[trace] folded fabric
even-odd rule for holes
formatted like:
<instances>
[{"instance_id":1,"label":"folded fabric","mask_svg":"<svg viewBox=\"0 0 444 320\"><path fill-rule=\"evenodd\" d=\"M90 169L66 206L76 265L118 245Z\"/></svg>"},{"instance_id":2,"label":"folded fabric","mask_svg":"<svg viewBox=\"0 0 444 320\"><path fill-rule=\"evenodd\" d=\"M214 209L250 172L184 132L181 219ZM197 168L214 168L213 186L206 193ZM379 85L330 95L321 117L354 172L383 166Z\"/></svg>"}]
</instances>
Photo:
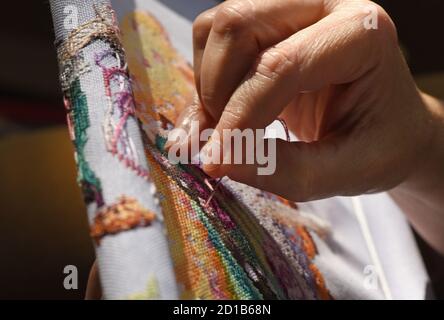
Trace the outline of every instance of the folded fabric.
<instances>
[{"instance_id":1,"label":"folded fabric","mask_svg":"<svg viewBox=\"0 0 444 320\"><path fill-rule=\"evenodd\" d=\"M51 0L61 78L71 136L75 147L79 183L87 205L92 238L95 244L104 298L119 299L313 299L348 298L383 298L383 289L365 289L365 274L336 255L334 241L327 224L318 215L308 214L298 205L266 192L224 178L215 182L196 165L173 164L168 161L164 147L168 133L173 129L176 118L182 109L192 103L194 92L193 72L189 64L174 48L166 31L154 14L143 10L120 10L120 30L109 1ZM156 6L156 1L148 1L153 10L168 15L163 6ZM361 261L373 262L366 253Z\"/></svg>"}]
</instances>

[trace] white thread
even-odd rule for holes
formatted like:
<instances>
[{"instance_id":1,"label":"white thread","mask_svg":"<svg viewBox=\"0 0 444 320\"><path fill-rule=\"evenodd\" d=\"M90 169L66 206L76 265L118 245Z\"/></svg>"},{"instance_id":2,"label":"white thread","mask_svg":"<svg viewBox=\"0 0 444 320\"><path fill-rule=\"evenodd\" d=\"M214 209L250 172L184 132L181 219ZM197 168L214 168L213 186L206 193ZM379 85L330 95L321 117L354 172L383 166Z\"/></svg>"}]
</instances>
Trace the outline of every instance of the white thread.
<instances>
[{"instance_id":1,"label":"white thread","mask_svg":"<svg viewBox=\"0 0 444 320\"><path fill-rule=\"evenodd\" d=\"M392 300L393 298L381 263L373 240L363 208L360 199L357 197L352 197L351 199L354 211L361 229L365 242L371 258L372 262L376 268L378 274L378 278L384 295L387 300Z\"/></svg>"}]
</instances>

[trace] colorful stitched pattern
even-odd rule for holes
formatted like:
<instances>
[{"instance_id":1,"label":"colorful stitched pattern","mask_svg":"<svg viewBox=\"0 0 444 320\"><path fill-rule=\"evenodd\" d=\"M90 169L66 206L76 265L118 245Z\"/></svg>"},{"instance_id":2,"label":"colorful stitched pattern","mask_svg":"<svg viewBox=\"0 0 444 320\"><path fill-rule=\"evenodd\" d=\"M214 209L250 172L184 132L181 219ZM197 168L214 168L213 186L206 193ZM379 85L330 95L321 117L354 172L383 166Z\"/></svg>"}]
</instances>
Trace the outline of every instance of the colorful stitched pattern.
<instances>
[{"instance_id":1,"label":"colorful stitched pattern","mask_svg":"<svg viewBox=\"0 0 444 320\"><path fill-rule=\"evenodd\" d=\"M68 114L68 122L70 130L70 134L71 138L74 143L76 151L76 159L78 170L78 180L83 192L85 202L90 203L95 201L99 207L104 204L101 192L101 185L99 180L91 169L89 164L85 158L84 150L87 140L87 135L86 130L89 126L88 108L85 94L81 91L79 79L74 79L66 93L65 104Z\"/></svg>"},{"instance_id":2,"label":"colorful stitched pattern","mask_svg":"<svg viewBox=\"0 0 444 320\"><path fill-rule=\"evenodd\" d=\"M188 63L175 52L168 39L165 31L161 25L142 12L135 12L133 16L122 21L122 39L126 52L127 62L130 68L134 97L136 104L136 113L146 133L151 141L155 141L157 135L166 136L168 129L172 129L172 124L182 109L192 101L194 88L192 71Z\"/></svg>"},{"instance_id":3,"label":"colorful stitched pattern","mask_svg":"<svg viewBox=\"0 0 444 320\"><path fill-rule=\"evenodd\" d=\"M60 79L64 96L65 107L68 113L67 119L71 137L75 146L76 152L76 160L78 168L78 181L82 189L85 201L87 204L95 202L98 208L104 205L100 181L92 170L84 155L84 151L87 141L87 129L90 125L88 113L88 107L86 95L82 92L80 80L80 76L90 71L90 66L85 63L81 50L95 39L102 39L114 43L121 44L118 40L118 28L115 27L115 22L113 14L111 10L108 6L95 6L97 18L86 23L71 32L67 40L58 45L57 51L60 68ZM114 45L117 51L121 51L120 45Z\"/></svg>"},{"instance_id":4,"label":"colorful stitched pattern","mask_svg":"<svg viewBox=\"0 0 444 320\"><path fill-rule=\"evenodd\" d=\"M317 250L308 229L322 236L323 226L298 210L296 205L274 195L225 179L213 181L197 165L171 165L164 152L166 137L181 110L191 103L194 92L192 68L176 52L159 22L150 14L137 11L122 20L123 43L127 52L126 57L119 41L119 32L109 6L95 6L96 18L83 24L71 32L66 41L59 45L58 55L61 68L61 78L72 136L76 147L79 178L87 203L96 203L96 210L91 228L91 235L98 245L107 237L141 227L147 227L156 221L156 215L142 206L136 198L121 196L106 204L104 200L102 185L85 156L85 147L88 141L87 129L91 126L88 107L88 98L82 90L80 77L98 67L103 77L103 95L107 100L102 126L105 149L137 175L154 183L169 239L171 255L181 298L190 299L326 299L331 298L322 276L313 262ZM136 116L143 130L145 153L149 166L149 172L142 166L128 128L128 121ZM134 299L160 297L156 275L151 274L145 290L128 296ZM82 50L97 40L109 43L109 48L95 53L92 66L85 63ZM128 77L125 59L129 65L132 81ZM147 243L147 250L154 249Z\"/></svg>"},{"instance_id":5,"label":"colorful stitched pattern","mask_svg":"<svg viewBox=\"0 0 444 320\"><path fill-rule=\"evenodd\" d=\"M103 208L97 213L92 226L91 227L91 235L98 245L101 238L108 234L113 234L139 227L149 226L156 217L154 213L142 207L135 199L122 196L118 201L118 202L110 206Z\"/></svg>"},{"instance_id":6,"label":"colorful stitched pattern","mask_svg":"<svg viewBox=\"0 0 444 320\"><path fill-rule=\"evenodd\" d=\"M312 262L316 252L316 247L307 229L311 225L315 231L323 229L315 221L302 217L294 205L277 197L225 179L217 187L217 192L210 198L217 182L209 179L196 165L171 165L164 155L163 146L167 133L181 110L190 103L193 95L193 80L191 68L175 51L160 23L148 13L138 11L125 17L121 25L123 42L132 79L137 114L146 135L145 147L151 176L155 182L167 229L177 280L181 287L181 297L188 299L330 299L322 276ZM299 223L307 220L307 224Z\"/></svg>"},{"instance_id":7,"label":"colorful stitched pattern","mask_svg":"<svg viewBox=\"0 0 444 320\"><path fill-rule=\"evenodd\" d=\"M133 97L131 90L128 73L122 50L106 50L95 54L95 62L102 70L104 80L105 92L108 102L105 121L103 127L107 150L118 157L119 160L124 162L125 165L136 172L140 177L148 178L148 172L139 163L134 143L128 133L126 124L129 118L135 116ZM107 58L118 60L119 66L107 67L106 62Z\"/></svg>"},{"instance_id":8,"label":"colorful stitched pattern","mask_svg":"<svg viewBox=\"0 0 444 320\"><path fill-rule=\"evenodd\" d=\"M78 181L83 191L84 199L87 204L95 203L97 211L91 230L91 235L99 246L101 238L108 234L114 234L142 226L149 226L155 218L154 214L144 208L134 199L121 196L116 202L106 206L103 198L101 182L92 169L85 156L85 149L88 139L87 130L90 126L89 114L87 97L81 88L80 77L91 71L91 67L85 62L81 50L95 41L99 40L108 42L111 48L95 55L95 64L102 69L106 97L109 103L104 128L107 150L124 162L127 167L137 172L139 176L147 178L149 173L138 164L136 151L133 143L127 132L126 124L129 117L134 117L134 104L122 47L119 38L119 30L116 25L113 12L109 6L105 5L94 6L96 18L82 25L70 33L66 41L58 45L58 56L60 67L60 75L71 138L75 146L75 155L78 168ZM119 61L119 66L107 67L107 57ZM118 123L113 119L118 117ZM117 107L118 114L114 111Z\"/></svg>"}]
</instances>

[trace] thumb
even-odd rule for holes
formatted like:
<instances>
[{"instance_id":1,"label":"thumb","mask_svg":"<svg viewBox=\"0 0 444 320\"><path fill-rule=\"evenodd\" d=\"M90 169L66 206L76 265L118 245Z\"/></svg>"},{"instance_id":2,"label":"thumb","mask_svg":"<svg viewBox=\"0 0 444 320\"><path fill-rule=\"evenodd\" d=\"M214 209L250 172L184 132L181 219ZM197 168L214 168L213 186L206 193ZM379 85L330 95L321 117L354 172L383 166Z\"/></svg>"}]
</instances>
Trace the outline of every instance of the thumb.
<instances>
[{"instance_id":1,"label":"thumb","mask_svg":"<svg viewBox=\"0 0 444 320\"><path fill-rule=\"evenodd\" d=\"M309 143L301 142L289 142L278 139L265 139L265 147L268 161L266 165L275 170L272 174L261 174L258 169L265 166L257 163L231 165L226 175L234 180L274 193L294 201L306 201L324 198L336 195L354 195L361 194L367 191L366 186L372 183L363 174L369 161L360 161L362 158L374 163L367 154L368 150L365 146L364 139L351 139L346 136L331 136L319 141ZM271 147L275 142L275 150ZM274 161L275 165L269 164Z\"/></svg>"}]
</instances>

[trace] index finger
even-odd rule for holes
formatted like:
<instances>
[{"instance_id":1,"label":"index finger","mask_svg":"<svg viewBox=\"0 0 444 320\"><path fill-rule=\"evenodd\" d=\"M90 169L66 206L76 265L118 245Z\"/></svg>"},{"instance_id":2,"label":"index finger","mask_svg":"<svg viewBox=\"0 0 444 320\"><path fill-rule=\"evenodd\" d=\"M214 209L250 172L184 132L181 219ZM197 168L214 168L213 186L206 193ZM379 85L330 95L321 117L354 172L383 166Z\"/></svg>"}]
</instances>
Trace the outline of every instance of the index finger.
<instances>
[{"instance_id":1,"label":"index finger","mask_svg":"<svg viewBox=\"0 0 444 320\"><path fill-rule=\"evenodd\" d=\"M320 0L306 1L299 0L291 1L286 0L266 1L252 0L248 1L231 0L220 5L211 12L212 24L200 22L202 30L211 26L207 39L195 42L201 43L200 47L204 46L204 50L195 50L197 65L195 65L196 78L199 82L197 86L203 106L214 119L218 120L230 97L248 72L261 51L285 39L295 32L308 26L325 16L329 10L327 3L333 2ZM195 32L195 37L199 37L206 32Z\"/></svg>"},{"instance_id":2,"label":"index finger","mask_svg":"<svg viewBox=\"0 0 444 320\"><path fill-rule=\"evenodd\" d=\"M338 10L311 26L297 33L275 46L264 51L260 56L257 62L231 97L224 110L216 127L217 137L221 137L219 144L222 148L221 153L226 154L232 150L224 150L223 130L244 129L249 128L253 129L264 128L277 118L284 108L299 92L309 90L317 90L331 84L349 83L360 78L377 65L380 47L374 40L377 33L391 36L390 32L368 30L363 27L362 22L366 13L359 5L347 10ZM206 164L203 169L213 176L224 175L235 166L228 164ZM214 148L208 144L208 149ZM393 38L388 41L397 41Z\"/></svg>"}]
</instances>

